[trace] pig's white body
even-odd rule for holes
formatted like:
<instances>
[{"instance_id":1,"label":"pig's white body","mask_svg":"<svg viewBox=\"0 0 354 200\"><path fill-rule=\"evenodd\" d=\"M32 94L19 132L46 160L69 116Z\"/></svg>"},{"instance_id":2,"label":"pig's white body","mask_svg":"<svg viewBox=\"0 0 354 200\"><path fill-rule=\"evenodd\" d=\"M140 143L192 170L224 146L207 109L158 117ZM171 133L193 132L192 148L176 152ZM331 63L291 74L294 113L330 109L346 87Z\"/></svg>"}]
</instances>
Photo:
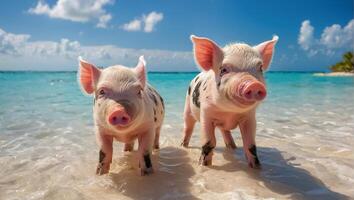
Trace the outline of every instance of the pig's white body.
<instances>
[{"instance_id":1,"label":"pig's white body","mask_svg":"<svg viewBox=\"0 0 354 200\"><path fill-rule=\"evenodd\" d=\"M95 105L93 109L95 125L97 131L95 132L114 137L118 141L125 143L131 143L135 141L141 133L148 132L148 130L152 129L156 130L160 130L163 122L164 114L164 103L160 97L160 96L152 86L148 84L147 89L142 92L143 96L143 105L139 111L139 115L136 119L137 123L130 127L124 130L118 131L110 128L101 123L101 118L103 117L97 115L96 107ZM157 105L155 102L156 99Z\"/></svg>"},{"instance_id":2,"label":"pig's white body","mask_svg":"<svg viewBox=\"0 0 354 200\"><path fill-rule=\"evenodd\" d=\"M99 157L99 162L96 173L101 175L109 172L113 151L113 140L115 139L121 142L125 143L124 151L133 151L135 140L138 140L138 151L139 165L142 175L152 173L151 152L153 148L159 149L159 137L164 115L164 104L163 100L156 90L146 82L145 61L141 56L138 65L134 68L129 68L119 65L110 67L103 69L98 69L93 65L85 61L80 59L79 76L79 82L84 92L94 96L94 103L93 110L97 142L100 148Z\"/></svg>"},{"instance_id":3,"label":"pig's white body","mask_svg":"<svg viewBox=\"0 0 354 200\"><path fill-rule=\"evenodd\" d=\"M272 40L262 43L258 46L252 47L246 44L234 43L221 48L214 42L206 38L202 38L191 36L194 46L194 54L196 62L203 70L191 82L188 89L186 97L184 115L184 125L182 146L187 147L193 131L194 125L198 120L201 124L202 153L199 162L203 165L210 165L212 160L212 155L213 149L216 145L215 128L219 128L221 132L227 147L234 149L236 147L230 131L239 126L244 146L243 147L248 163L251 167L258 167L260 164L256 152L255 138L256 126L256 108L266 95L265 82L263 76L263 70L266 70L271 62L274 46L278 39L276 36Z\"/></svg>"}]
</instances>

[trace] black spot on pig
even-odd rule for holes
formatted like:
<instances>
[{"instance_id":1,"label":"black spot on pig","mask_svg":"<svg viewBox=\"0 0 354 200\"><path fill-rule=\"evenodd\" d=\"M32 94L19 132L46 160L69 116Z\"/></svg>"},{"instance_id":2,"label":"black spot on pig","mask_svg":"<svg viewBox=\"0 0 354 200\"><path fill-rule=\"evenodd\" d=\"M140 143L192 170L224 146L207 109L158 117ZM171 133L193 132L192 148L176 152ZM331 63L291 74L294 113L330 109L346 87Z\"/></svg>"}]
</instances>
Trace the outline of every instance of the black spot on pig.
<instances>
[{"instance_id":1,"label":"black spot on pig","mask_svg":"<svg viewBox=\"0 0 354 200\"><path fill-rule=\"evenodd\" d=\"M162 104L163 110L165 108L164 101L162 97L158 94L159 97Z\"/></svg>"},{"instance_id":2,"label":"black spot on pig","mask_svg":"<svg viewBox=\"0 0 354 200\"><path fill-rule=\"evenodd\" d=\"M96 170L96 174L101 175L102 173L103 168L104 164L103 161L106 155L105 154L101 149L99 152L99 162Z\"/></svg>"},{"instance_id":3,"label":"black spot on pig","mask_svg":"<svg viewBox=\"0 0 354 200\"><path fill-rule=\"evenodd\" d=\"M101 149L99 152L99 163L103 163L103 161L106 155L105 154Z\"/></svg>"},{"instance_id":4,"label":"black spot on pig","mask_svg":"<svg viewBox=\"0 0 354 200\"><path fill-rule=\"evenodd\" d=\"M205 156L209 155L209 154L213 149L214 148L211 144L211 141L209 141L204 145L202 147L202 155L206 155Z\"/></svg>"},{"instance_id":5,"label":"black spot on pig","mask_svg":"<svg viewBox=\"0 0 354 200\"><path fill-rule=\"evenodd\" d=\"M152 92L150 96L153 101L154 101L155 105L159 104L158 103L156 98L154 94Z\"/></svg>"},{"instance_id":6,"label":"black spot on pig","mask_svg":"<svg viewBox=\"0 0 354 200\"><path fill-rule=\"evenodd\" d=\"M188 94L189 96L191 92L191 88L189 84L188 90Z\"/></svg>"},{"instance_id":7,"label":"black spot on pig","mask_svg":"<svg viewBox=\"0 0 354 200\"><path fill-rule=\"evenodd\" d=\"M155 118L154 116L154 122L158 121L157 120L156 116Z\"/></svg>"},{"instance_id":8,"label":"black spot on pig","mask_svg":"<svg viewBox=\"0 0 354 200\"><path fill-rule=\"evenodd\" d=\"M252 145L249 149L250 153L254 156L256 166L260 166L260 162L257 155L257 150L255 145Z\"/></svg>"},{"instance_id":9,"label":"black spot on pig","mask_svg":"<svg viewBox=\"0 0 354 200\"><path fill-rule=\"evenodd\" d=\"M206 158L214 148L211 144L211 141L209 141L204 145L202 147L202 151L201 156L199 162L200 164L207 165L207 161L205 160Z\"/></svg>"},{"instance_id":10,"label":"black spot on pig","mask_svg":"<svg viewBox=\"0 0 354 200\"><path fill-rule=\"evenodd\" d=\"M147 152L144 156L144 160L146 168L151 168L152 166L150 156L149 152L148 154Z\"/></svg>"},{"instance_id":11,"label":"black spot on pig","mask_svg":"<svg viewBox=\"0 0 354 200\"><path fill-rule=\"evenodd\" d=\"M200 99L199 101L200 94L200 90L201 82L198 82L194 88L192 98L193 104L199 108L200 108Z\"/></svg>"}]
</instances>

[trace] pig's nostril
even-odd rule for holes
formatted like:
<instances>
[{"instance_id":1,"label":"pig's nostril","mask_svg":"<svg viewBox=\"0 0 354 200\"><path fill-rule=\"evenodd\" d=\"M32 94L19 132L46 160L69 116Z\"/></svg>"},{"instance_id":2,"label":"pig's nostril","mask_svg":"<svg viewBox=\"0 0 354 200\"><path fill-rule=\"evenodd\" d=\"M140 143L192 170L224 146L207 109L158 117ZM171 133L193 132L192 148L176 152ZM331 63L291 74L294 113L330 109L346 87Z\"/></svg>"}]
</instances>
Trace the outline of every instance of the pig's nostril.
<instances>
[{"instance_id":1,"label":"pig's nostril","mask_svg":"<svg viewBox=\"0 0 354 200\"><path fill-rule=\"evenodd\" d=\"M253 91L249 90L247 91L246 91L244 95L246 97L244 98L251 99L252 97L252 92Z\"/></svg>"},{"instance_id":2,"label":"pig's nostril","mask_svg":"<svg viewBox=\"0 0 354 200\"><path fill-rule=\"evenodd\" d=\"M108 119L109 124L116 126L117 125L124 126L128 124L131 120L129 115L123 110L117 110L113 112Z\"/></svg>"},{"instance_id":3,"label":"pig's nostril","mask_svg":"<svg viewBox=\"0 0 354 200\"><path fill-rule=\"evenodd\" d=\"M127 122L128 120L128 118L124 116L122 118L122 122Z\"/></svg>"},{"instance_id":4,"label":"pig's nostril","mask_svg":"<svg viewBox=\"0 0 354 200\"><path fill-rule=\"evenodd\" d=\"M260 90L257 92L256 99L256 100L260 101L264 99L266 95L266 92L262 90Z\"/></svg>"}]
</instances>

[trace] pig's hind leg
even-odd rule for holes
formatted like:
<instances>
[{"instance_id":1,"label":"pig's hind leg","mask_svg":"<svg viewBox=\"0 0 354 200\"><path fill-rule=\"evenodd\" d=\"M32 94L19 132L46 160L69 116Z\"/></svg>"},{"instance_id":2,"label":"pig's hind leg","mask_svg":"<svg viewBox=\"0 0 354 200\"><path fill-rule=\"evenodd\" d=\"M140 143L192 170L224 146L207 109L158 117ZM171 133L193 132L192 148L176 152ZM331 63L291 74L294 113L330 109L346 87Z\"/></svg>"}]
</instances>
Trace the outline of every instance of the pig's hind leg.
<instances>
[{"instance_id":1,"label":"pig's hind leg","mask_svg":"<svg viewBox=\"0 0 354 200\"><path fill-rule=\"evenodd\" d=\"M189 95L187 95L185 103L184 118L184 124L183 135L183 139L181 143L181 146L186 147L190 146L189 145L190 139L192 135L194 127L194 126L196 122L195 118L192 115L189 100Z\"/></svg>"},{"instance_id":2,"label":"pig's hind leg","mask_svg":"<svg viewBox=\"0 0 354 200\"><path fill-rule=\"evenodd\" d=\"M157 126L155 135L154 140L154 149L156 150L160 148L159 145L159 141L160 135L161 127L158 127Z\"/></svg>"},{"instance_id":3,"label":"pig's hind leg","mask_svg":"<svg viewBox=\"0 0 354 200\"><path fill-rule=\"evenodd\" d=\"M229 130L221 130L222 135L225 143L226 148L231 149L232 149L232 150L237 148L233 138L231 134L231 131Z\"/></svg>"},{"instance_id":4,"label":"pig's hind leg","mask_svg":"<svg viewBox=\"0 0 354 200\"><path fill-rule=\"evenodd\" d=\"M126 152L130 152L134 150L134 142L130 142L132 143L125 143L124 146L123 151Z\"/></svg>"}]
</instances>

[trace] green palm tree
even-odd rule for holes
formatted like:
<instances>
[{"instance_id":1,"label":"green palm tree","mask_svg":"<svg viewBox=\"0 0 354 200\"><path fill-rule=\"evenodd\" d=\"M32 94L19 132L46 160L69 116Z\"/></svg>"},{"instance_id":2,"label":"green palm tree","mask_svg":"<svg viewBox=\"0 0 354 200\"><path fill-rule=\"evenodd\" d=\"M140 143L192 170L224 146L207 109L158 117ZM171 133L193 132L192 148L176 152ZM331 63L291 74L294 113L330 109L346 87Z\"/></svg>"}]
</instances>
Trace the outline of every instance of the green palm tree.
<instances>
[{"instance_id":1,"label":"green palm tree","mask_svg":"<svg viewBox=\"0 0 354 200\"><path fill-rule=\"evenodd\" d=\"M343 60L340 62L336 63L336 64L331 66L330 69L334 72L354 72L354 59L353 54L352 52L348 52L343 55Z\"/></svg>"}]
</instances>

